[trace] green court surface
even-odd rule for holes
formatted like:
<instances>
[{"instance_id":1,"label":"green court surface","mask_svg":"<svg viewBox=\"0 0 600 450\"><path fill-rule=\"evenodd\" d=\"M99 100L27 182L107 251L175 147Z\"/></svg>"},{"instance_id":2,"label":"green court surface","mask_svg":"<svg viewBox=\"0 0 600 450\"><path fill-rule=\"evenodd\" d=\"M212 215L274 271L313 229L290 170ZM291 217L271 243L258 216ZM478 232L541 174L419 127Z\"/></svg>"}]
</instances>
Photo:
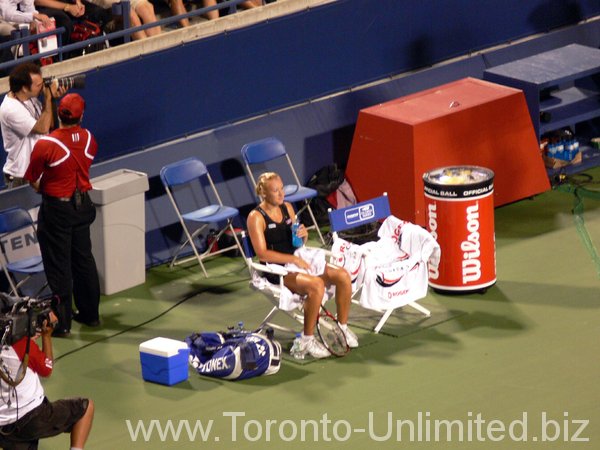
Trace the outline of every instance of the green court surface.
<instances>
[{"instance_id":1,"label":"green court surface","mask_svg":"<svg viewBox=\"0 0 600 450\"><path fill-rule=\"evenodd\" d=\"M170 387L142 381L138 347L141 342L157 336L182 339L193 332L221 330L242 320L248 328L256 326L271 308L270 302L249 288L247 273L241 258L220 257L208 263L210 278L205 280L197 266L173 269L163 266L150 269L144 285L101 299L102 329L74 326L71 339L54 339L56 362L53 376L43 383L51 400L74 395L90 396L96 403L95 421L87 449L293 449L300 448L533 449L600 449L600 266L597 252L600 247L600 200L594 195L584 196L576 216L574 191L564 188L495 209L498 283L483 294L445 296L430 291L423 303L432 308L432 318L424 320L408 309L393 316L379 335L369 331L369 312L354 308L351 323L363 345L345 357L302 363L285 356L281 370L276 375L235 382L202 378L190 369L188 381ZM41 441L41 449L69 448L67 435ZM292 337L276 334L286 346ZM600 185L588 185L587 190L600 190ZM600 169L589 172L600 178Z\"/></svg>"}]
</instances>

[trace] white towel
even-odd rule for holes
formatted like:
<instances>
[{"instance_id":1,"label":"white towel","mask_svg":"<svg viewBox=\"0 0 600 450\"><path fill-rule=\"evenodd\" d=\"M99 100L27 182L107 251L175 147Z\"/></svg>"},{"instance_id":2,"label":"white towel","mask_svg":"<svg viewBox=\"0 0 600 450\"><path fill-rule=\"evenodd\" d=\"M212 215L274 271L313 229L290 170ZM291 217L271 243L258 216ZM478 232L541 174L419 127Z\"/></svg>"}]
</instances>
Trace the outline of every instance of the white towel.
<instances>
[{"instance_id":1,"label":"white towel","mask_svg":"<svg viewBox=\"0 0 600 450\"><path fill-rule=\"evenodd\" d=\"M290 272L309 273L307 274L318 276L324 273L326 263L325 252L321 249L303 246L295 250L294 255L309 263L310 267L308 270L303 269L292 263L287 263L284 267Z\"/></svg>"},{"instance_id":2,"label":"white towel","mask_svg":"<svg viewBox=\"0 0 600 450\"><path fill-rule=\"evenodd\" d=\"M333 242L331 252L332 250L333 257L332 264L342 267L350 274L353 292L357 290L363 283L365 267L361 246L347 241L336 236Z\"/></svg>"},{"instance_id":3,"label":"white towel","mask_svg":"<svg viewBox=\"0 0 600 450\"><path fill-rule=\"evenodd\" d=\"M400 258L394 261L386 261L380 264L369 265L365 274L365 279L360 298L360 305L366 308L378 310L386 310L392 308L397 308L424 297L427 293L428 280L426 263L415 258Z\"/></svg>"},{"instance_id":4,"label":"white towel","mask_svg":"<svg viewBox=\"0 0 600 450\"><path fill-rule=\"evenodd\" d=\"M409 222L404 221L390 214L384 221L378 231L378 238L388 238L392 239L396 242L400 242L400 235L401 237L404 225L409 224Z\"/></svg>"},{"instance_id":5,"label":"white towel","mask_svg":"<svg viewBox=\"0 0 600 450\"><path fill-rule=\"evenodd\" d=\"M379 238L388 238L399 244L401 250L406 253L411 257L416 257L432 265L437 267L440 261L441 251L439 246L433 237L428 231L421 227L412 223L404 221L392 215L391 214L383 223L378 232Z\"/></svg>"},{"instance_id":6,"label":"white towel","mask_svg":"<svg viewBox=\"0 0 600 450\"><path fill-rule=\"evenodd\" d=\"M428 281L428 262L433 265L439 265L440 249L434 238L422 227L399 219L390 215L383 223L378 232L379 240L365 243L361 245L351 244L341 239L335 240L332 249L337 263L342 265L351 275L359 270L361 278L357 284L353 284L353 291L362 285L360 304L368 309L383 310L400 307L424 297L427 293Z\"/></svg>"},{"instance_id":7,"label":"white towel","mask_svg":"<svg viewBox=\"0 0 600 450\"><path fill-rule=\"evenodd\" d=\"M275 297L279 296L279 309L286 311L290 311L302 306L304 297L298 294L293 293L285 286L282 287L278 284L274 284L267 281L258 271L253 271L252 282L253 286L262 291L266 291ZM301 268L293 264L288 263L283 267L289 272L293 272L308 273L312 275L318 276L324 273L326 262L324 250L307 247L301 247L296 250L294 254L299 257L308 262L311 266L308 271ZM331 290L327 290L324 295L323 303L329 298L329 295L333 295ZM279 265L267 263L266 267L281 266Z\"/></svg>"},{"instance_id":8,"label":"white towel","mask_svg":"<svg viewBox=\"0 0 600 450\"><path fill-rule=\"evenodd\" d=\"M368 308L382 310L400 307L424 297L427 293L428 281L428 263L438 266L440 255L440 247L428 231L417 225L399 219L390 215L384 222L378 233L380 240L370 249L363 289L361 293L360 304ZM393 251L386 247L393 247Z\"/></svg>"}]
</instances>

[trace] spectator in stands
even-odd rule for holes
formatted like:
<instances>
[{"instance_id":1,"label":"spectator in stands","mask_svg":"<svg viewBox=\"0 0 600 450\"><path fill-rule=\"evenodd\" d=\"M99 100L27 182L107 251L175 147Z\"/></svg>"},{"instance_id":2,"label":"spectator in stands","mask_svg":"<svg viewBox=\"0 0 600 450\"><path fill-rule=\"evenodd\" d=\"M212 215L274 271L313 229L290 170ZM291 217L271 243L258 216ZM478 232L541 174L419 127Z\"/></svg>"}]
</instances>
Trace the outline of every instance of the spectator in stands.
<instances>
[{"instance_id":1,"label":"spectator in stands","mask_svg":"<svg viewBox=\"0 0 600 450\"><path fill-rule=\"evenodd\" d=\"M183 0L164 0L168 5L170 9L173 16L176 16L188 13L184 4ZM178 20L181 27L186 27L190 26L190 22L188 18ZM160 4L163 0L151 0L156 6L157 4L160 8Z\"/></svg>"},{"instance_id":2,"label":"spectator in stands","mask_svg":"<svg viewBox=\"0 0 600 450\"><path fill-rule=\"evenodd\" d=\"M248 0L243 2L237 5L244 9L249 9L257 7L262 5L262 0ZM205 16L208 20L213 20L219 18L219 10L215 9L206 13ZM217 0L202 0L203 7L213 6L217 4Z\"/></svg>"},{"instance_id":3,"label":"spectator in stands","mask_svg":"<svg viewBox=\"0 0 600 450\"><path fill-rule=\"evenodd\" d=\"M39 12L55 19L56 23L56 27L63 27L67 30L62 36L62 44L67 46L71 41L71 35L73 31L73 19L89 20L99 25L101 28L110 21L111 15L110 10L101 7L85 1L77 0L73 3L69 1L51 0L34 0L34 4Z\"/></svg>"},{"instance_id":4,"label":"spectator in stands","mask_svg":"<svg viewBox=\"0 0 600 450\"><path fill-rule=\"evenodd\" d=\"M157 21L153 5L147 0L130 0L130 8L131 6L130 16L131 26L134 27L155 22ZM153 27L132 34L132 39L137 40L161 34L161 27ZM92 3L105 9L111 8L113 3L117 3L121 0L88 0Z\"/></svg>"},{"instance_id":5,"label":"spectator in stands","mask_svg":"<svg viewBox=\"0 0 600 450\"><path fill-rule=\"evenodd\" d=\"M3 143L7 156L3 169L6 188L11 188L26 184L23 177L30 161L30 156L34 146L41 136L48 133L53 126L52 98L64 95L65 89L46 86L43 81L40 67L30 62L18 65L11 72L9 76L9 91L5 96L0 106L0 126L2 133ZM38 98L43 92L43 102Z\"/></svg>"},{"instance_id":6,"label":"spectator in stands","mask_svg":"<svg viewBox=\"0 0 600 450\"><path fill-rule=\"evenodd\" d=\"M10 36L12 31L17 28L21 24L29 24L31 28L34 23L34 19L40 21L46 26L50 26L52 23L49 16L40 12L35 9L33 0L0 0L0 36Z\"/></svg>"}]
</instances>

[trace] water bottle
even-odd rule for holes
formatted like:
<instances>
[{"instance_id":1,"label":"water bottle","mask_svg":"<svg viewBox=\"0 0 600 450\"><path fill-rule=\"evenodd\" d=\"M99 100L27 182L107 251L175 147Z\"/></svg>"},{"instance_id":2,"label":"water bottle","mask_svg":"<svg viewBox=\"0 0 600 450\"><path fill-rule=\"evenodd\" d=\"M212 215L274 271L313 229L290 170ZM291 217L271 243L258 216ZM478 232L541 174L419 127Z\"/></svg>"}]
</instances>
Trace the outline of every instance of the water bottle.
<instances>
[{"instance_id":1,"label":"water bottle","mask_svg":"<svg viewBox=\"0 0 600 450\"><path fill-rule=\"evenodd\" d=\"M292 344L292 346L290 350L290 355L296 359L304 359L304 353L301 348L301 333L296 333L296 336Z\"/></svg>"},{"instance_id":2,"label":"water bottle","mask_svg":"<svg viewBox=\"0 0 600 450\"><path fill-rule=\"evenodd\" d=\"M297 248L301 247L304 243L303 239L297 235L297 231L298 231L300 225L298 219L296 219L292 225L292 245L296 248Z\"/></svg>"},{"instance_id":3,"label":"water bottle","mask_svg":"<svg viewBox=\"0 0 600 450\"><path fill-rule=\"evenodd\" d=\"M556 158L560 159L564 159L564 142L561 138L556 145Z\"/></svg>"},{"instance_id":4,"label":"water bottle","mask_svg":"<svg viewBox=\"0 0 600 450\"><path fill-rule=\"evenodd\" d=\"M568 161L571 161L573 158L573 140L571 139L567 139L565 142L565 154L566 158L564 158Z\"/></svg>"}]
</instances>

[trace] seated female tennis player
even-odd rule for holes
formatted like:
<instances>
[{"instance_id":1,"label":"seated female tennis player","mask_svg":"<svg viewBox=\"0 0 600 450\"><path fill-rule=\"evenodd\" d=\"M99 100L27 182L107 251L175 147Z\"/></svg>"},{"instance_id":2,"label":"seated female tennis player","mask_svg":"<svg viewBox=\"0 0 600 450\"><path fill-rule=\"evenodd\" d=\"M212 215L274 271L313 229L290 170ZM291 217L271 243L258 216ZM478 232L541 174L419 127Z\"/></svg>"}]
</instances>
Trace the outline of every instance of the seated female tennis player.
<instances>
[{"instance_id":1,"label":"seated female tennis player","mask_svg":"<svg viewBox=\"0 0 600 450\"><path fill-rule=\"evenodd\" d=\"M290 203L284 201L284 188L282 180L274 171L261 174L257 181L256 192L262 202L249 214L247 222L248 232L255 252L261 263L271 263L283 265L290 263L308 271L311 265L293 254L295 249L292 244L292 234L291 227L295 219L295 213ZM337 318L345 333L347 342L350 347L358 347L357 337L347 326L348 316L351 300L351 278L346 270L326 263L323 275L315 276L304 273L290 272L284 278L284 284L292 292L305 296L303 307L304 311L304 328L301 339L301 352L309 354L315 358L324 358L331 354L314 336L314 330L317 320L321 303L326 286L334 285L336 289ZM308 235L305 225L300 225L297 235L306 242ZM278 278L267 277L269 281L278 283Z\"/></svg>"}]
</instances>

